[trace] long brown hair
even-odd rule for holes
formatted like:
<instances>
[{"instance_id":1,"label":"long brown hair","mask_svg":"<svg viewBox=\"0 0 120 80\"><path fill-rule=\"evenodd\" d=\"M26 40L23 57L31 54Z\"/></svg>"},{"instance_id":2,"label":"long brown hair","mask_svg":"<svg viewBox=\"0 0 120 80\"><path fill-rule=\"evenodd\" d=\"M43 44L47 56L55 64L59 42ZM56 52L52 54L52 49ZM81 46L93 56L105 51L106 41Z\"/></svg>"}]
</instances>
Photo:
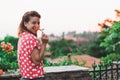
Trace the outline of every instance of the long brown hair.
<instances>
[{"instance_id":1,"label":"long brown hair","mask_svg":"<svg viewBox=\"0 0 120 80\"><path fill-rule=\"evenodd\" d=\"M23 15L23 16L18 28L18 37L20 37L20 34L26 31L28 31L24 24L24 22L29 22L31 16L32 17L37 17L41 18L41 16L38 12L34 11L29 11L27 12Z\"/></svg>"}]
</instances>

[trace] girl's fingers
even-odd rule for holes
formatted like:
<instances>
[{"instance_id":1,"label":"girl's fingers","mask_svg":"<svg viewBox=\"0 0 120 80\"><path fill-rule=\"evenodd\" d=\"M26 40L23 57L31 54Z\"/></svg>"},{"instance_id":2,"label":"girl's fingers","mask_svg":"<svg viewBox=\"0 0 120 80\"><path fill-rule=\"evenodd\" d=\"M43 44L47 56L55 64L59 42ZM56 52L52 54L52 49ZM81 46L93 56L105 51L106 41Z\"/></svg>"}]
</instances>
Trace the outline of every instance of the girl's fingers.
<instances>
[{"instance_id":1,"label":"girl's fingers","mask_svg":"<svg viewBox=\"0 0 120 80\"><path fill-rule=\"evenodd\" d=\"M49 36L45 35L46 38Z\"/></svg>"},{"instance_id":2,"label":"girl's fingers","mask_svg":"<svg viewBox=\"0 0 120 80\"><path fill-rule=\"evenodd\" d=\"M42 37L46 36L44 35L46 34L42 33Z\"/></svg>"},{"instance_id":3,"label":"girl's fingers","mask_svg":"<svg viewBox=\"0 0 120 80\"><path fill-rule=\"evenodd\" d=\"M43 34L42 37L44 39L48 39L48 36L45 34Z\"/></svg>"}]
</instances>

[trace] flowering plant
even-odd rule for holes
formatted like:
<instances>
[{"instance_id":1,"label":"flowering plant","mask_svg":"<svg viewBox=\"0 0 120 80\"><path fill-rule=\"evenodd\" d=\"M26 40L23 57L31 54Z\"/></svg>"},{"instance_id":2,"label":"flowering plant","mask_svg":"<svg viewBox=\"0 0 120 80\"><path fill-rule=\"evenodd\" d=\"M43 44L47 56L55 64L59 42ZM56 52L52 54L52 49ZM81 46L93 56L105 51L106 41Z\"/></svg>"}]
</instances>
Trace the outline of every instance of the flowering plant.
<instances>
[{"instance_id":1,"label":"flowering plant","mask_svg":"<svg viewBox=\"0 0 120 80\"><path fill-rule=\"evenodd\" d=\"M17 54L17 50L13 51L14 48L11 43L7 42L8 43L2 42L1 41L0 48L0 69L4 69L2 70L7 71L9 69L17 69L18 67Z\"/></svg>"},{"instance_id":2,"label":"flowering plant","mask_svg":"<svg viewBox=\"0 0 120 80\"><path fill-rule=\"evenodd\" d=\"M9 43L5 44L5 42L1 42L1 46L2 50L8 53L13 51L13 47L14 48L11 44L12 43Z\"/></svg>"},{"instance_id":3,"label":"flowering plant","mask_svg":"<svg viewBox=\"0 0 120 80\"><path fill-rule=\"evenodd\" d=\"M100 26L102 30L109 28L113 25L112 24L114 21L108 18L103 21L105 22L99 23L98 22L98 26Z\"/></svg>"}]
</instances>

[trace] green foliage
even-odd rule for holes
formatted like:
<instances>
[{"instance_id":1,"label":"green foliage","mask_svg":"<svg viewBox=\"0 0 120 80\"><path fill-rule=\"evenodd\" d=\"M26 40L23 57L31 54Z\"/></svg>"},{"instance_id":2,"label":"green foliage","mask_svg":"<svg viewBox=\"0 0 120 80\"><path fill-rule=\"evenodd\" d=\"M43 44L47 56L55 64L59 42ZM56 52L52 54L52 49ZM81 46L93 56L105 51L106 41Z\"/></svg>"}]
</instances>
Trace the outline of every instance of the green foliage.
<instances>
[{"instance_id":1,"label":"green foliage","mask_svg":"<svg viewBox=\"0 0 120 80\"><path fill-rule=\"evenodd\" d=\"M65 56L70 53L74 53L79 51L80 52L78 48L75 43L74 43L71 41L66 40L62 39L58 41L54 41L50 42L49 43L51 47L50 48L50 52L52 52L52 58L54 58L60 56Z\"/></svg>"},{"instance_id":2,"label":"green foliage","mask_svg":"<svg viewBox=\"0 0 120 80\"><path fill-rule=\"evenodd\" d=\"M86 53L93 56L98 57L103 57L107 56L107 55L112 53L119 54L120 50L120 20L119 22L115 22L113 23L111 28L108 28L104 30L101 32L100 33L98 37L99 38L97 38L92 42L88 45L90 46L86 46Z\"/></svg>"},{"instance_id":3,"label":"green foliage","mask_svg":"<svg viewBox=\"0 0 120 80\"><path fill-rule=\"evenodd\" d=\"M106 56L107 55L107 51L106 53L105 48L100 46L100 43L104 41L103 40L107 34L107 32L101 32L97 38L96 38L92 41L90 41L92 42L88 44L81 47L80 50L81 52L82 50L82 52L95 57L99 57L99 58L103 56Z\"/></svg>"},{"instance_id":4,"label":"green foliage","mask_svg":"<svg viewBox=\"0 0 120 80\"><path fill-rule=\"evenodd\" d=\"M44 58L43 60L44 66L61 66L74 65L81 66L85 66L86 62L85 59L84 61L83 59L81 64L79 64L78 60L72 61L71 56L71 54L68 54L66 59L63 60L59 62L53 63L55 62L51 62Z\"/></svg>"},{"instance_id":5,"label":"green foliage","mask_svg":"<svg viewBox=\"0 0 120 80\"><path fill-rule=\"evenodd\" d=\"M105 57L101 57L101 60L105 63L103 64L110 65L112 61L119 61L120 59L120 54L110 53L112 54L110 54Z\"/></svg>"},{"instance_id":6,"label":"green foliage","mask_svg":"<svg viewBox=\"0 0 120 80\"><path fill-rule=\"evenodd\" d=\"M14 52L7 53L3 51L1 51L0 54L0 69L2 69L6 71L8 69L18 69L18 65L17 56L17 51L12 51Z\"/></svg>"},{"instance_id":7,"label":"green foliage","mask_svg":"<svg viewBox=\"0 0 120 80\"><path fill-rule=\"evenodd\" d=\"M99 38L97 39L92 42L91 43L87 48L89 48L87 50L87 54L91 55L92 56L99 57L99 58L103 56L106 56L107 54L107 53L104 48L105 47L101 47L99 46L101 41L98 41L101 39Z\"/></svg>"},{"instance_id":8,"label":"green foliage","mask_svg":"<svg viewBox=\"0 0 120 80\"><path fill-rule=\"evenodd\" d=\"M53 63L49 61L46 59L43 60L44 65L45 67L50 66L62 66L73 65L84 66L85 65L84 62L81 64L79 64L77 60L73 62L69 57L68 59L66 59L62 61L57 63Z\"/></svg>"},{"instance_id":9,"label":"green foliage","mask_svg":"<svg viewBox=\"0 0 120 80\"><path fill-rule=\"evenodd\" d=\"M16 38L12 36L7 36L2 40L0 40L0 43L3 42L7 43L8 42L12 44L13 47L14 45L14 50L12 52L8 53L2 50L1 45L0 46L0 69L3 69L5 71L9 69L18 69L18 65L17 56L17 46L18 38Z\"/></svg>"},{"instance_id":10,"label":"green foliage","mask_svg":"<svg viewBox=\"0 0 120 80\"><path fill-rule=\"evenodd\" d=\"M107 52L104 46L100 46L101 43L105 41L104 40L109 33L109 28L106 29L100 32L98 36L92 40L89 44L81 46L80 51L81 51L86 54L96 57L101 58L99 57L105 56L110 53L108 51Z\"/></svg>"},{"instance_id":11,"label":"green foliage","mask_svg":"<svg viewBox=\"0 0 120 80\"><path fill-rule=\"evenodd\" d=\"M119 61L120 59L120 55L118 54L112 53L110 54L105 57L101 57L101 62L98 64L93 64L93 65L95 69L96 70L100 70L100 68L103 70L107 69L106 68L107 66L107 68L112 65L112 62L115 61ZM98 75L99 75L99 73L95 74ZM93 76L93 72L91 75Z\"/></svg>"},{"instance_id":12,"label":"green foliage","mask_svg":"<svg viewBox=\"0 0 120 80\"><path fill-rule=\"evenodd\" d=\"M109 28L109 30L108 34L104 39L104 41L99 45L106 48L105 49L105 50L110 53L115 53L119 54L120 50L120 21L118 22L114 22L111 28Z\"/></svg>"}]
</instances>

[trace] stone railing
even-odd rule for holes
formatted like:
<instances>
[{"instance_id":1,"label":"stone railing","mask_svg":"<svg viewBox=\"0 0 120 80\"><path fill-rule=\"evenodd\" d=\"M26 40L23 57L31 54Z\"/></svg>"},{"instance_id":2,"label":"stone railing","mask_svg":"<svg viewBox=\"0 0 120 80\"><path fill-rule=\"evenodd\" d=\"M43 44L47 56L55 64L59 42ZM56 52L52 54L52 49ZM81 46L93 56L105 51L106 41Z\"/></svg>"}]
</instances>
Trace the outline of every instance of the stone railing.
<instances>
[{"instance_id":1,"label":"stone railing","mask_svg":"<svg viewBox=\"0 0 120 80\"><path fill-rule=\"evenodd\" d=\"M91 80L91 77L88 72L89 69L87 68L76 66L55 66L53 67L44 67L45 72L44 77L45 75L44 80ZM20 80L20 75L17 73L11 74L13 73L9 74L5 73L7 74L4 74L0 76L0 80Z\"/></svg>"}]
</instances>

